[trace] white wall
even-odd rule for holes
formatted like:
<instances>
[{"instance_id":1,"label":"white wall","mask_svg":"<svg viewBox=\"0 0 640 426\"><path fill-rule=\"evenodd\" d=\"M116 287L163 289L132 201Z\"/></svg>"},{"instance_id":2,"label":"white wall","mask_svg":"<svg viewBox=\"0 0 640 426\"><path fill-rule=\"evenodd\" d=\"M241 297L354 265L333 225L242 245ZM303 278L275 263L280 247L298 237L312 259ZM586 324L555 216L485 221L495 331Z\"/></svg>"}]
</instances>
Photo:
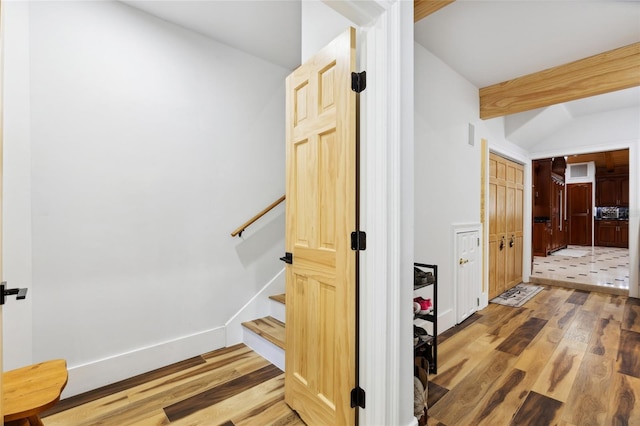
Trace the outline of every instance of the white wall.
<instances>
[{"instance_id":1,"label":"white wall","mask_svg":"<svg viewBox=\"0 0 640 426\"><path fill-rule=\"evenodd\" d=\"M438 332L442 332L456 324L456 306L454 280L457 265L454 250L454 225L480 223L481 138L488 140L487 151L494 152L524 165L525 178L524 209L524 223L531 223L531 182L530 171L531 163L528 152L507 140L503 118L485 121L479 119L479 104L478 89L430 52L416 42L415 48L415 257L417 262L430 263L439 265L438 313L439 317ZM523 280L527 281L530 275L525 259L531 258L531 231L525 226L523 240ZM488 293L479 291L480 309L488 304ZM483 229L483 247L487 247L488 229ZM488 283L488 264L484 265L484 281ZM427 289L425 297L432 295ZM469 125L474 129L470 135Z\"/></svg>"},{"instance_id":2,"label":"white wall","mask_svg":"<svg viewBox=\"0 0 640 426\"><path fill-rule=\"evenodd\" d=\"M32 215L33 284L30 294L33 305L33 356L24 363L65 357L71 370L65 397L225 345L224 323L283 268L278 258L284 250L284 214L282 208L235 240L228 233L284 193L284 79L289 71L160 20L116 2L37 2L29 5L29 47L30 71L31 212L27 203L5 206L9 216ZM8 169L8 182L15 178Z\"/></svg>"},{"instance_id":3,"label":"white wall","mask_svg":"<svg viewBox=\"0 0 640 426\"><path fill-rule=\"evenodd\" d=\"M480 141L475 139L473 147L469 143L469 123L477 123L479 116L477 88L416 42L414 46L415 59L415 260L422 263L437 264L439 268L438 308L439 318L439 333L456 324L456 318L453 281L454 275L453 224L467 224L480 222Z\"/></svg>"},{"instance_id":4,"label":"white wall","mask_svg":"<svg viewBox=\"0 0 640 426\"><path fill-rule=\"evenodd\" d=\"M3 336L4 370L11 370L32 362L32 309L33 299L32 276L31 193L30 101L29 80L29 2L2 2L3 53L3 145L4 150L3 163L3 275L2 280L6 280L10 288L28 288L27 299L17 302L14 296L9 298L4 308Z\"/></svg>"}]
</instances>

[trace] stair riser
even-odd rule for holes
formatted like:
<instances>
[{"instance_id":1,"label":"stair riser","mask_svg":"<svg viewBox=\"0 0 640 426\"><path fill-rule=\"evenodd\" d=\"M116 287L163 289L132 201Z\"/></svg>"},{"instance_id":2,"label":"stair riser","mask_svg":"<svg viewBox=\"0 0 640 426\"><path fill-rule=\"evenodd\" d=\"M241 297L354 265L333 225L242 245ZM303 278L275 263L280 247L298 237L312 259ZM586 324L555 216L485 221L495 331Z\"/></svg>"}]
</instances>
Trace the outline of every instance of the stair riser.
<instances>
[{"instance_id":1,"label":"stair riser","mask_svg":"<svg viewBox=\"0 0 640 426\"><path fill-rule=\"evenodd\" d=\"M270 315L280 321L285 322L285 316L286 318L285 311L286 313L285 305L279 302L272 300L270 300Z\"/></svg>"},{"instance_id":2,"label":"stair riser","mask_svg":"<svg viewBox=\"0 0 640 426\"><path fill-rule=\"evenodd\" d=\"M285 365L285 354L284 350L248 329L243 328L243 340L246 345L273 364L281 370L284 371Z\"/></svg>"}]
</instances>

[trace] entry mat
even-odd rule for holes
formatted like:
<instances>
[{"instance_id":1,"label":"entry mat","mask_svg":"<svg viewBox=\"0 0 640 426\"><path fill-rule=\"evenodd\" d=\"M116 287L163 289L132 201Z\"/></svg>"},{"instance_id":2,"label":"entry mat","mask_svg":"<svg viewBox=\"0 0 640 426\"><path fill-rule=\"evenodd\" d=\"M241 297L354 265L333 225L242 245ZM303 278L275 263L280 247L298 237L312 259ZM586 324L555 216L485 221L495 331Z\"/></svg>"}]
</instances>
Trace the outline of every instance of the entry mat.
<instances>
[{"instance_id":1,"label":"entry mat","mask_svg":"<svg viewBox=\"0 0 640 426\"><path fill-rule=\"evenodd\" d=\"M520 307L538 293L543 290L543 287L530 284L521 283L506 291L497 297L489 301L492 303L500 304L513 307Z\"/></svg>"}]
</instances>

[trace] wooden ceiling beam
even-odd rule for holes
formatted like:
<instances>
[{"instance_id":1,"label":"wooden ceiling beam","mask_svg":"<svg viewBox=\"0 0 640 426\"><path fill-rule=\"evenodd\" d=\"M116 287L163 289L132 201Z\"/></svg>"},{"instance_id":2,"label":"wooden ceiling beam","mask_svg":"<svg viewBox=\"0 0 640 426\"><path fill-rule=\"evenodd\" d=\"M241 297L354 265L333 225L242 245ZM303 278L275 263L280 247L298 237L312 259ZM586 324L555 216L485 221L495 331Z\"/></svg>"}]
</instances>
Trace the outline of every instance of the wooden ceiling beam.
<instances>
[{"instance_id":1,"label":"wooden ceiling beam","mask_svg":"<svg viewBox=\"0 0 640 426\"><path fill-rule=\"evenodd\" d=\"M456 0L414 0L414 23L419 21L429 15L450 4Z\"/></svg>"},{"instance_id":2,"label":"wooden ceiling beam","mask_svg":"<svg viewBox=\"0 0 640 426\"><path fill-rule=\"evenodd\" d=\"M633 87L640 86L640 42L576 61L486 87L480 89L480 118L487 119L517 113Z\"/></svg>"}]
</instances>

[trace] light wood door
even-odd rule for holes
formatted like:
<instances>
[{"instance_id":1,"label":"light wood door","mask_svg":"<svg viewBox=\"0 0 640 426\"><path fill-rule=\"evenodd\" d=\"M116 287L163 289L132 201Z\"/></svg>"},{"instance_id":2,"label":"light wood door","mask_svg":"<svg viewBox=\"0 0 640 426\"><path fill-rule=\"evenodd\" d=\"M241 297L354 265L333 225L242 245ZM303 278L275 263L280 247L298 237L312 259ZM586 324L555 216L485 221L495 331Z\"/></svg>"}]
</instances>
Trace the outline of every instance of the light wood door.
<instances>
[{"instance_id":1,"label":"light wood door","mask_svg":"<svg viewBox=\"0 0 640 426\"><path fill-rule=\"evenodd\" d=\"M571 184L567 185L567 193L568 205L567 205L569 224L569 244L589 246L592 244L592 183L581 183L579 184Z\"/></svg>"},{"instance_id":2,"label":"light wood door","mask_svg":"<svg viewBox=\"0 0 640 426\"><path fill-rule=\"evenodd\" d=\"M351 74L355 69L355 30L350 28L292 73L286 80L287 153L286 168L286 251L292 253L292 264L287 266L286 283L286 320L285 399L307 424L346 425L355 423L355 411L350 404L350 392L355 387L356 337L356 252L351 250L350 237L356 225L356 95L351 89Z\"/></svg>"},{"instance_id":3,"label":"light wood door","mask_svg":"<svg viewBox=\"0 0 640 426\"><path fill-rule=\"evenodd\" d=\"M522 281L523 225L523 210L524 176L523 166L492 153L489 159L489 299L493 298Z\"/></svg>"}]
</instances>

